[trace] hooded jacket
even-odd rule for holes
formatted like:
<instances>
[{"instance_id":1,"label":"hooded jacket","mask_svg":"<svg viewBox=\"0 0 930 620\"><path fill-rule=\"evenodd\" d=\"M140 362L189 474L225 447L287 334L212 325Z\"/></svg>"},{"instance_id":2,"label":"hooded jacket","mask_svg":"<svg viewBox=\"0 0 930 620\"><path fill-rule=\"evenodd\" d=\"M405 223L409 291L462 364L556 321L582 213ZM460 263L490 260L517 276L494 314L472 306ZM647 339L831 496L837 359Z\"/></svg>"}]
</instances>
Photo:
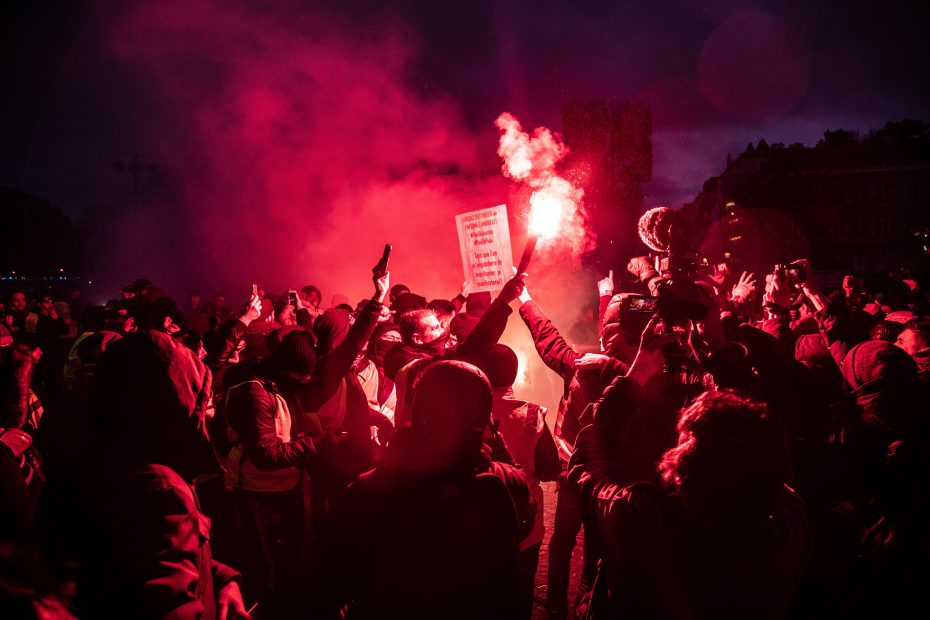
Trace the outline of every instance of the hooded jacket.
<instances>
[{"instance_id":1,"label":"hooded jacket","mask_svg":"<svg viewBox=\"0 0 930 620\"><path fill-rule=\"evenodd\" d=\"M52 517L62 521L49 530L61 534L71 551L58 547L81 565L77 597L79 617L216 617L216 593L238 573L212 559L210 544L210 520L201 513L192 482L221 473L205 430L205 409L210 391L210 373L191 351L162 332L140 332L113 343L102 356L92 391L91 424L95 436L89 458L70 499L72 505L57 503Z\"/></svg>"},{"instance_id":2,"label":"hooded jacket","mask_svg":"<svg viewBox=\"0 0 930 620\"><path fill-rule=\"evenodd\" d=\"M423 373L411 428L401 429L389 445L384 465L358 478L335 505L321 539L321 559L318 580L319 606L324 618L348 602L351 618L516 618L520 600L520 575L518 542L522 530L510 485L527 486L519 470L490 462L482 448L480 431L487 425L491 407L490 387L480 370L462 362L439 361Z\"/></svg>"}]
</instances>

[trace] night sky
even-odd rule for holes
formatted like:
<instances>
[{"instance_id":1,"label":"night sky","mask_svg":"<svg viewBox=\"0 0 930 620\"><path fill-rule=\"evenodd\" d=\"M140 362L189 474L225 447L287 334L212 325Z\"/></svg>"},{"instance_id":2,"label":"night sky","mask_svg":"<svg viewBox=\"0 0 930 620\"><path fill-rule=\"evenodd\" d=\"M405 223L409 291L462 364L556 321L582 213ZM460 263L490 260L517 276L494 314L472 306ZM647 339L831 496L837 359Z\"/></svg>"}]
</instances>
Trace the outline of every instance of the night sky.
<instances>
[{"instance_id":1,"label":"night sky","mask_svg":"<svg viewBox=\"0 0 930 620\"><path fill-rule=\"evenodd\" d=\"M303 273L293 264L308 261L333 274L343 275L336 253L362 254L386 236L403 245L412 223L419 224L409 242L443 254L438 265L454 267L457 259L451 213L508 201L511 191L499 175L494 118L509 110L529 128L541 125L560 130L562 106L574 99L640 100L654 106L654 169L645 204L680 206L751 141L815 144L825 129L867 130L904 117L930 119L930 24L919 2L775 2L730 0L366 2L5 2L3 12L3 134L0 143L0 182L45 197L77 221L94 205L111 204L126 231L123 249L115 248L106 260L167 247L203 268L182 270L199 277L233 264L241 278L244 265L294 278ZM134 153L171 171L170 181L134 200L130 177L113 172L112 163L120 153ZM180 273L140 259L123 265L180 279ZM423 277L422 285L450 287L455 277ZM352 231L373 229L379 233L344 244ZM160 231L140 247L138 230ZM249 248L247 262L228 248Z\"/></svg>"}]
</instances>

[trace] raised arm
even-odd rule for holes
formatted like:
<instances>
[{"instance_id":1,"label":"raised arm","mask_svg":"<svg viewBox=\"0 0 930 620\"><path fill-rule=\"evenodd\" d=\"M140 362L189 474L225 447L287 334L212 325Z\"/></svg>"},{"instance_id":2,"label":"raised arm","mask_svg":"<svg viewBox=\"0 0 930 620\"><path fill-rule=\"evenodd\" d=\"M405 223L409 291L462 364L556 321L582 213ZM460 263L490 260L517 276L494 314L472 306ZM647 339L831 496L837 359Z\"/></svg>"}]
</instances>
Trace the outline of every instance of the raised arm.
<instances>
[{"instance_id":1,"label":"raised arm","mask_svg":"<svg viewBox=\"0 0 930 620\"><path fill-rule=\"evenodd\" d=\"M382 313L384 299L390 287L390 273L386 272L373 278L375 290L371 299L362 310L355 322L351 327L342 342L320 360L301 400L306 411L316 411L334 394L344 376L350 371L355 360L372 335Z\"/></svg>"},{"instance_id":2,"label":"raised arm","mask_svg":"<svg viewBox=\"0 0 930 620\"><path fill-rule=\"evenodd\" d=\"M506 327L507 321L512 311L509 304L519 297L525 286L522 274L516 276L506 283L497 298L492 303L463 343L456 350L456 357L467 359L477 356L488 348L497 343Z\"/></svg>"},{"instance_id":3,"label":"raised arm","mask_svg":"<svg viewBox=\"0 0 930 620\"><path fill-rule=\"evenodd\" d=\"M544 313L539 305L529 295L528 291L524 291L520 298L523 302L519 311L521 317L529 329L534 341L535 348L546 365L564 378L569 378L575 373L575 361L582 356L568 344L551 321Z\"/></svg>"}]
</instances>

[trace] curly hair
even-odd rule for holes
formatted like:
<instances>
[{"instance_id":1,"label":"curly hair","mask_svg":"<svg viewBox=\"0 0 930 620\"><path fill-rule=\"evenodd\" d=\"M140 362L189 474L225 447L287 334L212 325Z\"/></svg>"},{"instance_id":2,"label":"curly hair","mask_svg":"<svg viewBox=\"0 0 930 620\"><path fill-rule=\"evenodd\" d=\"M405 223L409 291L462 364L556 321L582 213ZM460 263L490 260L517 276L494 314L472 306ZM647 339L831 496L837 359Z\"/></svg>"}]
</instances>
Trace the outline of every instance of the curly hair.
<instances>
[{"instance_id":1,"label":"curly hair","mask_svg":"<svg viewBox=\"0 0 930 620\"><path fill-rule=\"evenodd\" d=\"M35 360L29 347L22 344L16 344L12 346L0 349L0 408L0 426L7 428L21 428L26 422L31 381Z\"/></svg>"},{"instance_id":2,"label":"curly hair","mask_svg":"<svg viewBox=\"0 0 930 620\"><path fill-rule=\"evenodd\" d=\"M699 396L694 402L682 411L678 422L679 444L665 452L657 468L663 484L670 494L680 499L686 509L700 518L731 527L735 524L755 522L769 514L780 495L789 469L787 446L782 429L772 418L765 405L733 391L708 391Z\"/></svg>"}]
</instances>

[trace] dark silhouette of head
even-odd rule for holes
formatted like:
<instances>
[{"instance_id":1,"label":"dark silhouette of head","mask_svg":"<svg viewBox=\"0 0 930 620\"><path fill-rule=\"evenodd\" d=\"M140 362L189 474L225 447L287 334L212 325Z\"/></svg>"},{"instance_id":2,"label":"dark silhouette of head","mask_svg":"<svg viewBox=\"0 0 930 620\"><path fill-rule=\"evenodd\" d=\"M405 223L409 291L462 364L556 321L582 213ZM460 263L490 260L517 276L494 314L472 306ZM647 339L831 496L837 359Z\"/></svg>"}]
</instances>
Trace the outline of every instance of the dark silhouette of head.
<instances>
[{"instance_id":1,"label":"dark silhouette of head","mask_svg":"<svg viewBox=\"0 0 930 620\"><path fill-rule=\"evenodd\" d=\"M514 351L506 345L498 343L485 350L476 361L476 365L485 373L492 387L499 388L512 386L517 377L519 368L519 361Z\"/></svg>"},{"instance_id":2,"label":"dark silhouette of head","mask_svg":"<svg viewBox=\"0 0 930 620\"><path fill-rule=\"evenodd\" d=\"M220 473L220 469L208 437L205 420L206 407L211 395L211 375L202 362L186 347L163 332L152 330L138 332L112 342L102 354L92 388L92 428L96 436L96 452L104 454L113 467L156 463L169 466L190 482L199 475Z\"/></svg>"},{"instance_id":3,"label":"dark silhouette of head","mask_svg":"<svg viewBox=\"0 0 930 620\"><path fill-rule=\"evenodd\" d=\"M472 460L480 454L482 434L489 422L492 408L491 387L485 374L476 367L465 362L445 360L431 363L417 376L413 384L412 431L416 434L420 451L421 467L425 469L443 470L456 467Z\"/></svg>"},{"instance_id":4,"label":"dark silhouette of head","mask_svg":"<svg viewBox=\"0 0 930 620\"><path fill-rule=\"evenodd\" d=\"M732 392L707 391L681 412L678 425L679 435L678 445L668 450L661 459L658 470L666 490L681 501L696 523L733 534L752 528L771 513L781 493L788 470L788 456L783 436L768 414L764 405Z\"/></svg>"}]
</instances>

